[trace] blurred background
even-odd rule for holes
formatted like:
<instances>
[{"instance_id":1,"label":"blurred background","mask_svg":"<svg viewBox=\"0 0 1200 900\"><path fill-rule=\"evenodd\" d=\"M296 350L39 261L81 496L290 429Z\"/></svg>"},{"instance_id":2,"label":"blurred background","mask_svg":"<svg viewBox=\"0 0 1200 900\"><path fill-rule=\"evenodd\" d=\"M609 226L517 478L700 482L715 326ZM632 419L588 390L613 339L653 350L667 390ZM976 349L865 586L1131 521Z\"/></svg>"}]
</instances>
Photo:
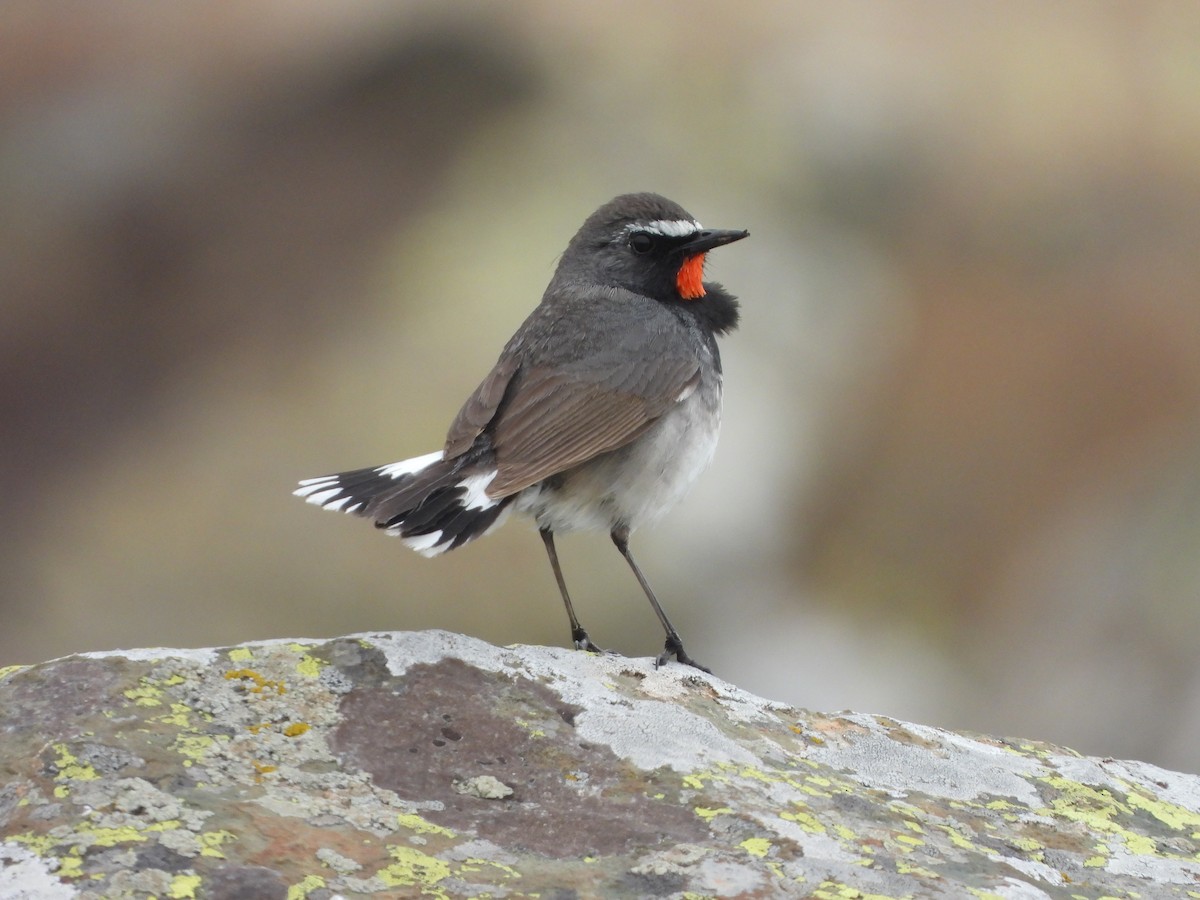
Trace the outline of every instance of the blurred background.
<instances>
[{"instance_id":1,"label":"blurred background","mask_svg":"<svg viewBox=\"0 0 1200 900\"><path fill-rule=\"evenodd\" d=\"M224 645L262 637L325 637L363 630L449 628L500 643L566 643L567 626L540 540L524 522L449 556L427 561L353 518L320 512L289 495L296 479L437 450L450 420L539 297L569 236L595 207L619 192L653 189L679 201L709 227L749 228L752 239L712 255L708 273L743 299L743 327L724 341L727 414L716 462L684 503L633 547L693 654L742 688L816 710L851 708L950 727L1054 741L1087 752L1200 771L1200 6L1194 3L720 2L276 2L67 4L9 0L0 18L0 666L111 647ZM599 642L635 656L657 653L663 638L643 596L604 534L566 536L558 546L582 619Z\"/></svg>"}]
</instances>

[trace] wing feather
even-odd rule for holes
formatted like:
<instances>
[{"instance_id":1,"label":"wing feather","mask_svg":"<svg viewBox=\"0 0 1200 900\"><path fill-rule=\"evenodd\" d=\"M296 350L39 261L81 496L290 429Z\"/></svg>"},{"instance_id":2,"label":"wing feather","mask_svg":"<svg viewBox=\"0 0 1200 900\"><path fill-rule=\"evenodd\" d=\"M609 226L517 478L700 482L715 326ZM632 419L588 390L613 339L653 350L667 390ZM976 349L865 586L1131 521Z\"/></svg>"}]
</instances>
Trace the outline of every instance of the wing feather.
<instances>
[{"instance_id":1,"label":"wing feather","mask_svg":"<svg viewBox=\"0 0 1200 900\"><path fill-rule=\"evenodd\" d=\"M630 305L630 294L608 291L585 298L588 305L551 312L543 306L530 317L521 339L510 342L496 365L460 410L449 430L443 455L449 460L471 450L483 436L499 472L486 491L497 500L636 439L664 413L689 394L699 382L700 362L689 341L681 337L683 326L675 317L640 297Z\"/></svg>"},{"instance_id":2,"label":"wing feather","mask_svg":"<svg viewBox=\"0 0 1200 900\"><path fill-rule=\"evenodd\" d=\"M624 384L617 390L600 380L591 380L535 369L524 379L493 427L492 440L498 466L498 477L489 487L489 494L495 497L505 496L634 440L672 405L698 370L695 360L659 360L649 363L653 370L636 385Z\"/></svg>"},{"instance_id":3,"label":"wing feather","mask_svg":"<svg viewBox=\"0 0 1200 900\"><path fill-rule=\"evenodd\" d=\"M492 420L503 399L513 377L519 369L519 359L512 355L503 355L489 374L463 405L449 429L444 447L444 457L449 460L466 452Z\"/></svg>"}]
</instances>

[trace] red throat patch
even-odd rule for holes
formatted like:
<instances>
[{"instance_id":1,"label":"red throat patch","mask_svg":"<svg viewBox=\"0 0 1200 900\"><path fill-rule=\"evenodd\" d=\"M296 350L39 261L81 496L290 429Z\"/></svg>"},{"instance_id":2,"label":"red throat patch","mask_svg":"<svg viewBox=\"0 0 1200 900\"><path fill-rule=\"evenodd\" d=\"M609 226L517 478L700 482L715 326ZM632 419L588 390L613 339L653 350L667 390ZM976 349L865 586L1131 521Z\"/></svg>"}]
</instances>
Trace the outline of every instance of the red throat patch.
<instances>
[{"instance_id":1,"label":"red throat patch","mask_svg":"<svg viewBox=\"0 0 1200 900\"><path fill-rule=\"evenodd\" d=\"M703 284L705 253L699 253L686 258L680 267L676 279L677 289L680 297L686 300L693 300L701 298L706 294Z\"/></svg>"}]
</instances>

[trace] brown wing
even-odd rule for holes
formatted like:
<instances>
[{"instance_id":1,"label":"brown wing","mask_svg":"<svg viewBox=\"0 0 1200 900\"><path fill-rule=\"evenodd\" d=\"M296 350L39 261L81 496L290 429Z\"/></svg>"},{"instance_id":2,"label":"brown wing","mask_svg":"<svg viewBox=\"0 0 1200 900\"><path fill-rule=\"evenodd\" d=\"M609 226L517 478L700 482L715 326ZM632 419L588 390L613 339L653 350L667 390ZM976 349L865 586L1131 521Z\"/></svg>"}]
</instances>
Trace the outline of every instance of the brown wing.
<instances>
[{"instance_id":1,"label":"brown wing","mask_svg":"<svg viewBox=\"0 0 1200 900\"><path fill-rule=\"evenodd\" d=\"M449 429L443 451L444 458L451 459L465 453L492 420L514 375L518 370L520 361L514 356L502 356L493 369L462 407Z\"/></svg>"},{"instance_id":2,"label":"brown wing","mask_svg":"<svg viewBox=\"0 0 1200 900\"><path fill-rule=\"evenodd\" d=\"M497 500L631 441L699 384L699 338L679 317L659 304L617 288L575 285L561 293L547 295L506 346L496 366L462 408L447 434L446 459L468 452L482 433L486 435L499 472L486 491Z\"/></svg>"},{"instance_id":3,"label":"brown wing","mask_svg":"<svg viewBox=\"0 0 1200 900\"><path fill-rule=\"evenodd\" d=\"M675 358L654 360L649 371L642 365L637 379L617 378L583 379L576 373L534 369L522 378L493 426L493 445L499 472L487 491L493 497L506 496L602 453L615 449L635 439L698 381L699 372L696 360Z\"/></svg>"},{"instance_id":4,"label":"brown wing","mask_svg":"<svg viewBox=\"0 0 1200 900\"><path fill-rule=\"evenodd\" d=\"M492 498L507 496L588 459L632 441L699 382L698 361L688 356L641 357L632 366L627 359L620 365L599 355L567 367L521 367L516 357L503 357L463 406L448 433L444 452L447 459L467 451L482 432L488 430L499 473L487 489Z\"/></svg>"}]
</instances>

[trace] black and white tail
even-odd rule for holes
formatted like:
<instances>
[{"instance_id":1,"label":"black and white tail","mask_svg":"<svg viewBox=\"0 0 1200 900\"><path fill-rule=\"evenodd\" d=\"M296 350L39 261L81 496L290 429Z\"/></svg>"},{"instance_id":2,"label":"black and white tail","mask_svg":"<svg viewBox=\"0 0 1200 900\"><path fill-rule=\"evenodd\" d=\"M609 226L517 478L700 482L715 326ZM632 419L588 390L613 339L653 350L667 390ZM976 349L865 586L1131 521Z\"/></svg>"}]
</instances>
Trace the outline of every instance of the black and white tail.
<instances>
[{"instance_id":1,"label":"black and white tail","mask_svg":"<svg viewBox=\"0 0 1200 900\"><path fill-rule=\"evenodd\" d=\"M482 536L501 524L508 514L511 497L492 499L485 491L496 475L496 470L466 464L461 457L447 461L439 451L392 464L303 480L294 494L318 506L374 519L376 527L401 538L406 545L426 556L435 556Z\"/></svg>"}]
</instances>

